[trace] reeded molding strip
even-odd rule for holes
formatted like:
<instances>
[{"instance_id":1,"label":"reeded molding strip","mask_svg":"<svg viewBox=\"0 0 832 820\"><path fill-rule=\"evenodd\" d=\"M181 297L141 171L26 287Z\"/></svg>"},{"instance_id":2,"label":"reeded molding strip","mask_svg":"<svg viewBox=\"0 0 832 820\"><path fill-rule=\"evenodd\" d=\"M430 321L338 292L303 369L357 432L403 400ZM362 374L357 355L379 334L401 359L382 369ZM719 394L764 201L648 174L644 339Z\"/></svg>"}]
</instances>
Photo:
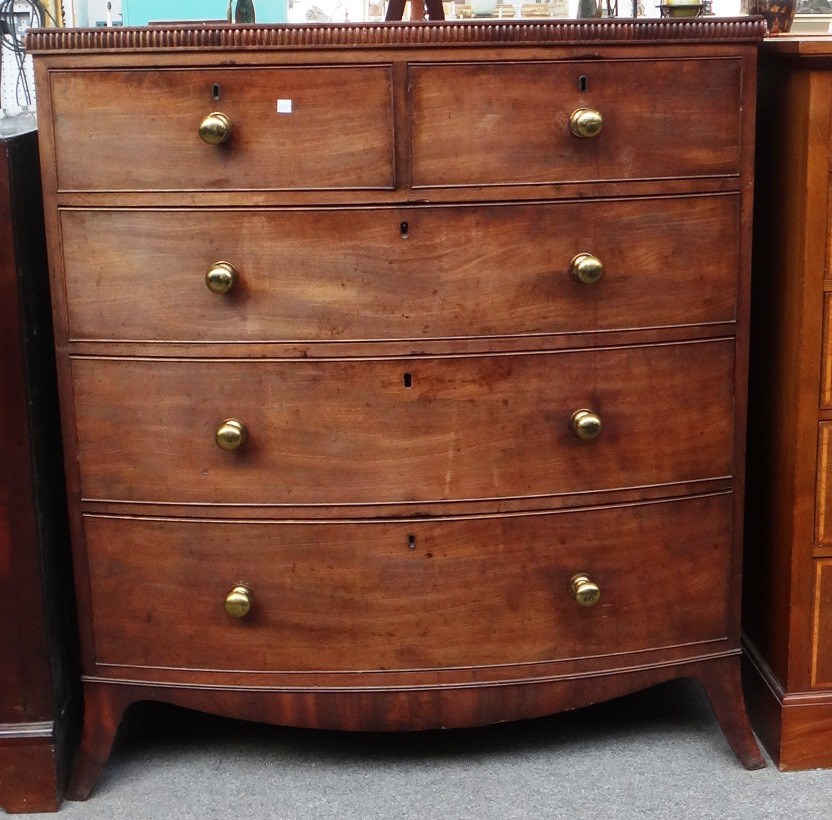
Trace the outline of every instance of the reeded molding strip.
<instances>
[{"instance_id":1,"label":"reeded molding strip","mask_svg":"<svg viewBox=\"0 0 832 820\"><path fill-rule=\"evenodd\" d=\"M611 44L702 41L761 41L768 30L762 17L737 18L572 20L564 19L531 22L519 21L438 21L353 24L281 25L158 26L130 28L120 27L81 29L30 29L26 39L26 50L32 53L55 52L158 51L169 50L294 48L375 48L379 47L473 45L506 46L550 45L588 43Z\"/></svg>"}]
</instances>

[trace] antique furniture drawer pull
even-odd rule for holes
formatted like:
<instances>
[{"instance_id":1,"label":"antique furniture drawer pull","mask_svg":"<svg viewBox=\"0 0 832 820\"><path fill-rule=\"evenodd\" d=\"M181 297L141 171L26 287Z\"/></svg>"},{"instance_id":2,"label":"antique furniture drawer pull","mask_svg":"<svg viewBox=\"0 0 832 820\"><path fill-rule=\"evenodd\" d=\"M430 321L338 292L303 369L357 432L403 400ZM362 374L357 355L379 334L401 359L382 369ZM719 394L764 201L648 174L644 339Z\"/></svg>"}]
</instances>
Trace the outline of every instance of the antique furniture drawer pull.
<instances>
[{"instance_id":1,"label":"antique furniture drawer pull","mask_svg":"<svg viewBox=\"0 0 832 820\"><path fill-rule=\"evenodd\" d=\"M220 112L212 112L205 117L200 124L199 129L199 135L202 140L208 144L217 145L225 142L231 137L231 121L226 115Z\"/></svg>"},{"instance_id":2,"label":"antique furniture drawer pull","mask_svg":"<svg viewBox=\"0 0 832 820\"><path fill-rule=\"evenodd\" d=\"M227 451L231 451L239 449L247 440L248 435L246 426L240 421L236 419L231 418L225 420L218 428L215 435L215 441L220 448Z\"/></svg>"},{"instance_id":3,"label":"antique furniture drawer pull","mask_svg":"<svg viewBox=\"0 0 832 820\"><path fill-rule=\"evenodd\" d=\"M205 279L206 285L213 293L222 294L229 292L234 286L237 280L237 271L233 265L224 261L217 261L211 267L205 275Z\"/></svg>"},{"instance_id":4,"label":"antique furniture drawer pull","mask_svg":"<svg viewBox=\"0 0 832 820\"><path fill-rule=\"evenodd\" d=\"M573 413L570 420L570 425L573 433L579 438L583 440L591 440L596 438L600 434L602 427L601 419L597 414L587 409L580 409Z\"/></svg>"},{"instance_id":5,"label":"antique furniture drawer pull","mask_svg":"<svg viewBox=\"0 0 832 820\"><path fill-rule=\"evenodd\" d=\"M570 130L573 135L580 138L591 138L596 136L601 132L603 123L603 118L600 112L594 109L580 108L571 113L569 119Z\"/></svg>"},{"instance_id":6,"label":"antique furniture drawer pull","mask_svg":"<svg viewBox=\"0 0 832 820\"><path fill-rule=\"evenodd\" d=\"M583 284L591 285L599 281L604 276L604 268L603 264L599 258L589 253L578 253L571 261L569 267L569 272L572 278Z\"/></svg>"},{"instance_id":7,"label":"antique furniture drawer pull","mask_svg":"<svg viewBox=\"0 0 832 820\"><path fill-rule=\"evenodd\" d=\"M230 590L225 599L224 605L225 609L229 616L239 619L246 617L249 613L251 606L251 591L246 587L242 585L236 585Z\"/></svg>"},{"instance_id":8,"label":"antique furniture drawer pull","mask_svg":"<svg viewBox=\"0 0 832 820\"><path fill-rule=\"evenodd\" d=\"M601 596L601 592L600 588L596 583L592 581L586 573L578 573L571 579L569 587L570 594L576 600L578 604L584 607L591 607L597 604Z\"/></svg>"}]
</instances>

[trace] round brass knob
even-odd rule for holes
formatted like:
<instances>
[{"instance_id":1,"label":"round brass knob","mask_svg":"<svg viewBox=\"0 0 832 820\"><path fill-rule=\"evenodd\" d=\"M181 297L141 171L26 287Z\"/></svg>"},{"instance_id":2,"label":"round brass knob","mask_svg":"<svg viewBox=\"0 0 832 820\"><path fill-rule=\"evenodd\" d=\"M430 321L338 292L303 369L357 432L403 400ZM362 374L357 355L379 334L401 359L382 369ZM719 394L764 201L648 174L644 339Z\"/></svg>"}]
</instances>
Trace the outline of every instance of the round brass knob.
<instances>
[{"instance_id":1,"label":"round brass knob","mask_svg":"<svg viewBox=\"0 0 832 820\"><path fill-rule=\"evenodd\" d=\"M218 428L215 435L215 440L218 446L224 450L231 451L238 449L247 441L247 428L240 420L233 419L226 419Z\"/></svg>"},{"instance_id":2,"label":"round brass knob","mask_svg":"<svg viewBox=\"0 0 832 820\"><path fill-rule=\"evenodd\" d=\"M570 425L573 433L579 438L583 440L591 440L595 438L600 434L602 427L601 419L597 414L587 409L581 409L572 414L570 421Z\"/></svg>"},{"instance_id":3,"label":"round brass knob","mask_svg":"<svg viewBox=\"0 0 832 820\"><path fill-rule=\"evenodd\" d=\"M597 604L601 596L601 591L599 586L594 582L584 572L574 575L570 582L569 589L571 596L576 600L578 604L584 607L591 607Z\"/></svg>"},{"instance_id":4,"label":"round brass knob","mask_svg":"<svg viewBox=\"0 0 832 820\"><path fill-rule=\"evenodd\" d=\"M231 137L231 121L226 115L220 112L212 112L205 117L200 124L199 129L199 135L202 140L208 144L217 145L225 142Z\"/></svg>"},{"instance_id":5,"label":"round brass knob","mask_svg":"<svg viewBox=\"0 0 832 820\"><path fill-rule=\"evenodd\" d=\"M604 269L603 264L599 258L589 253L578 253L571 261L569 267L569 272L573 279L581 283L589 285L596 283L604 276Z\"/></svg>"},{"instance_id":6,"label":"round brass knob","mask_svg":"<svg viewBox=\"0 0 832 820\"><path fill-rule=\"evenodd\" d=\"M603 123L603 118L600 112L594 109L580 108L571 113L569 119L570 130L573 135L580 138L591 138L596 136L601 132Z\"/></svg>"},{"instance_id":7,"label":"round brass knob","mask_svg":"<svg viewBox=\"0 0 832 820\"><path fill-rule=\"evenodd\" d=\"M237 279L237 272L234 266L227 262L223 261L219 261L214 263L205 275L205 279L206 285L213 293L222 294L229 292L235 284Z\"/></svg>"},{"instance_id":8,"label":"round brass knob","mask_svg":"<svg viewBox=\"0 0 832 820\"><path fill-rule=\"evenodd\" d=\"M242 618L249 614L251 606L251 592L246 586L238 585L232 588L227 595L224 603L226 612L232 617L237 618Z\"/></svg>"}]
</instances>

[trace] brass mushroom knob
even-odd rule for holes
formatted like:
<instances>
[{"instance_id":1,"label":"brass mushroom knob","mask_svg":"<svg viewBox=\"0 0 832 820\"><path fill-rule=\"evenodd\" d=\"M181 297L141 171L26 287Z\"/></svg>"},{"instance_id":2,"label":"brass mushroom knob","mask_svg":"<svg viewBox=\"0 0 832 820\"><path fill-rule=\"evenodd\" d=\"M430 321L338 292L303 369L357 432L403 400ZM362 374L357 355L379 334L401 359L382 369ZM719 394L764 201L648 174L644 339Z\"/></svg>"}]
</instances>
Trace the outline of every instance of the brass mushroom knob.
<instances>
[{"instance_id":1,"label":"brass mushroom knob","mask_svg":"<svg viewBox=\"0 0 832 820\"><path fill-rule=\"evenodd\" d=\"M599 258L589 253L578 253L571 261L569 267L569 272L572 278L583 284L590 285L599 281L604 276L604 268L603 264Z\"/></svg>"},{"instance_id":2,"label":"brass mushroom knob","mask_svg":"<svg viewBox=\"0 0 832 820\"><path fill-rule=\"evenodd\" d=\"M231 418L224 421L218 428L215 435L215 441L220 448L227 451L237 450L247 441L247 428L241 421Z\"/></svg>"},{"instance_id":3,"label":"brass mushroom knob","mask_svg":"<svg viewBox=\"0 0 832 820\"><path fill-rule=\"evenodd\" d=\"M577 573L571 580L569 586L570 593L580 606L587 607L591 607L597 604L601 596L601 591L599 586L589 578L588 574L582 573Z\"/></svg>"},{"instance_id":4,"label":"brass mushroom knob","mask_svg":"<svg viewBox=\"0 0 832 820\"><path fill-rule=\"evenodd\" d=\"M231 137L231 121L226 115L220 112L212 112L205 117L200 124L199 129L199 135L202 140L208 144L217 145L225 142Z\"/></svg>"},{"instance_id":5,"label":"brass mushroom knob","mask_svg":"<svg viewBox=\"0 0 832 820\"><path fill-rule=\"evenodd\" d=\"M602 427L601 419L597 414L587 409L581 409L572 414L570 421L570 426L573 433L581 440L591 440L596 438L600 434Z\"/></svg>"},{"instance_id":6,"label":"brass mushroom knob","mask_svg":"<svg viewBox=\"0 0 832 820\"><path fill-rule=\"evenodd\" d=\"M205 276L206 287L214 293L221 294L229 292L234 286L237 280L237 271L233 265L224 261L216 261L207 272Z\"/></svg>"},{"instance_id":7,"label":"brass mushroom knob","mask_svg":"<svg viewBox=\"0 0 832 820\"><path fill-rule=\"evenodd\" d=\"M251 606L251 592L246 586L238 585L232 588L227 595L224 603L226 612L232 617L240 619L245 617L249 613Z\"/></svg>"},{"instance_id":8,"label":"brass mushroom knob","mask_svg":"<svg viewBox=\"0 0 832 820\"><path fill-rule=\"evenodd\" d=\"M573 135L580 138L591 138L596 136L601 132L603 123L603 118L600 112L594 109L580 108L571 113L569 119L570 130Z\"/></svg>"}]
</instances>

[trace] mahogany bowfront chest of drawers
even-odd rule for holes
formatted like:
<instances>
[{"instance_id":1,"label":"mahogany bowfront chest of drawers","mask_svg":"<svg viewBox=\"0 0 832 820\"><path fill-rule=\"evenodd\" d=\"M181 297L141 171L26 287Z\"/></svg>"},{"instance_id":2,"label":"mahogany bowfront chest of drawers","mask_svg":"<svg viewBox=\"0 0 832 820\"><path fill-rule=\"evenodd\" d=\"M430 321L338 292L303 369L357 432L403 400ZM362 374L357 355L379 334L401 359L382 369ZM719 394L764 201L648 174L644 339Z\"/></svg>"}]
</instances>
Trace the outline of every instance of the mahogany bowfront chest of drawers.
<instances>
[{"instance_id":1,"label":"mahogany bowfront chest of drawers","mask_svg":"<svg viewBox=\"0 0 832 820\"><path fill-rule=\"evenodd\" d=\"M477 725L569 709L685 675L702 681L731 746L747 767L763 765L746 720L739 685L739 606L756 50L763 23L746 18L719 21L444 23L282 27L213 27L34 32L47 215L84 661L85 731L71 794L86 796L106 759L122 711L132 700L157 699L211 712L298 726L389 731Z\"/></svg>"}]
</instances>

